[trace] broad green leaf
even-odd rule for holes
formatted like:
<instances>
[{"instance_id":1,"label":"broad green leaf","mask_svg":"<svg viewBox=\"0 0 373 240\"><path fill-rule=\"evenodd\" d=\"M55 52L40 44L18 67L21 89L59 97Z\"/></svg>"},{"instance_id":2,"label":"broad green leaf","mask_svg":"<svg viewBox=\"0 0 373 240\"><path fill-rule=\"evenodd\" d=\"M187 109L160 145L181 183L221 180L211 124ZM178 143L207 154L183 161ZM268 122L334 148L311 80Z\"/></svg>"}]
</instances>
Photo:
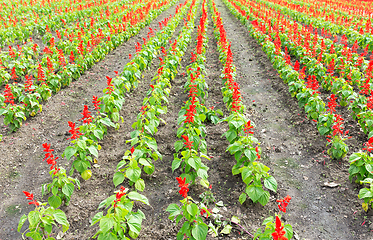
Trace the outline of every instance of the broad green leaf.
<instances>
[{"instance_id":1,"label":"broad green leaf","mask_svg":"<svg viewBox=\"0 0 373 240\"><path fill-rule=\"evenodd\" d=\"M263 193L258 200L259 203L263 206L264 206L268 203L270 195L269 192L265 191Z\"/></svg>"},{"instance_id":2,"label":"broad green leaf","mask_svg":"<svg viewBox=\"0 0 373 240\"><path fill-rule=\"evenodd\" d=\"M128 196L130 199L139 201L145 204L149 205L149 202L147 198L143 195L133 191L129 193Z\"/></svg>"},{"instance_id":3,"label":"broad green leaf","mask_svg":"<svg viewBox=\"0 0 373 240\"><path fill-rule=\"evenodd\" d=\"M167 207L166 211L170 213L169 219L173 220L174 217L180 214L181 211L180 210L179 206L175 204L171 204Z\"/></svg>"},{"instance_id":4,"label":"broad green leaf","mask_svg":"<svg viewBox=\"0 0 373 240\"><path fill-rule=\"evenodd\" d=\"M208 227L205 223L201 222L194 225L192 231L192 236L197 240L205 240L207 236L208 231Z\"/></svg>"},{"instance_id":5,"label":"broad green leaf","mask_svg":"<svg viewBox=\"0 0 373 240\"><path fill-rule=\"evenodd\" d=\"M89 152L93 155L93 156L98 157L98 152L95 146L92 145L88 147Z\"/></svg>"},{"instance_id":6,"label":"broad green leaf","mask_svg":"<svg viewBox=\"0 0 373 240\"><path fill-rule=\"evenodd\" d=\"M125 175L121 172L116 172L113 177L113 182L115 186L115 187L122 183L123 183L124 179L125 179Z\"/></svg>"},{"instance_id":7,"label":"broad green leaf","mask_svg":"<svg viewBox=\"0 0 373 240\"><path fill-rule=\"evenodd\" d=\"M25 234L27 235L25 236L30 237L34 240L42 240L42 237L39 232L31 231L33 232L29 232Z\"/></svg>"},{"instance_id":8,"label":"broad green leaf","mask_svg":"<svg viewBox=\"0 0 373 240\"><path fill-rule=\"evenodd\" d=\"M104 234L106 233L114 226L115 222L113 218L108 216L107 214L106 216L102 217L99 224L101 230Z\"/></svg>"},{"instance_id":9,"label":"broad green leaf","mask_svg":"<svg viewBox=\"0 0 373 240\"><path fill-rule=\"evenodd\" d=\"M61 210L60 209L56 209L54 213L53 214L54 217L56 221L62 225L67 226L69 226L69 224L66 217L65 213Z\"/></svg>"},{"instance_id":10,"label":"broad green leaf","mask_svg":"<svg viewBox=\"0 0 373 240\"><path fill-rule=\"evenodd\" d=\"M372 198L373 196L372 192L370 191L368 190L370 189L364 188L362 190L361 188L358 195L359 199L366 198Z\"/></svg>"},{"instance_id":11,"label":"broad green leaf","mask_svg":"<svg viewBox=\"0 0 373 240\"><path fill-rule=\"evenodd\" d=\"M277 191L277 182L273 176L270 176L264 179L264 186L269 189L275 192Z\"/></svg>"},{"instance_id":12,"label":"broad green leaf","mask_svg":"<svg viewBox=\"0 0 373 240\"><path fill-rule=\"evenodd\" d=\"M141 174L141 169L138 167L134 168L128 168L125 173L128 178L133 182L135 182L140 178Z\"/></svg>"},{"instance_id":13,"label":"broad green leaf","mask_svg":"<svg viewBox=\"0 0 373 240\"><path fill-rule=\"evenodd\" d=\"M67 183L69 184L65 184L62 188L62 192L66 195L70 197L73 193L74 191L74 187L73 183Z\"/></svg>"},{"instance_id":14,"label":"broad green leaf","mask_svg":"<svg viewBox=\"0 0 373 240\"><path fill-rule=\"evenodd\" d=\"M70 146L66 147L66 148L63 154L66 159L69 160L70 160L72 156L76 153L76 149Z\"/></svg>"},{"instance_id":15,"label":"broad green leaf","mask_svg":"<svg viewBox=\"0 0 373 240\"><path fill-rule=\"evenodd\" d=\"M241 205L245 202L247 197L246 193L241 193L241 195L239 197L239 201L241 204Z\"/></svg>"},{"instance_id":16,"label":"broad green leaf","mask_svg":"<svg viewBox=\"0 0 373 240\"><path fill-rule=\"evenodd\" d=\"M31 211L28 215L28 220L30 224L30 226L34 226L38 223L40 219L39 217L39 213L35 211Z\"/></svg>"},{"instance_id":17,"label":"broad green leaf","mask_svg":"<svg viewBox=\"0 0 373 240\"><path fill-rule=\"evenodd\" d=\"M141 191L144 191L145 185L145 184L144 180L140 178L141 179L138 179L135 183L135 188Z\"/></svg>"},{"instance_id":18,"label":"broad green leaf","mask_svg":"<svg viewBox=\"0 0 373 240\"><path fill-rule=\"evenodd\" d=\"M94 217L93 216L91 225L92 226L98 222L103 216L103 212L100 212L96 213Z\"/></svg>"},{"instance_id":19,"label":"broad green leaf","mask_svg":"<svg viewBox=\"0 0 373 240\"><path fill-rule=\"evenodd\" d=\"M17 229L18 232L20 232L23 225L27 219L27 217L25 214L20 218L19 223Z\"/></svg>"},{"instance_id":20,"label":"broad green leaf","mask_svg":"<svg viewBox=\"0 0 373 240\"><path fill-rule=\"evenodd\" d=\"M50 205L51 206L56 209L57 208L61 205L61 201L62 202L60 197L58 196L53 195L48 198L48 202Z\"/></svg>"},{"instance_id":21,"label":"broad green leaf","mask_svg":"<svg viewBox=\"0 0 373 240\"><path fill-rule=\"evenodd\" d=\"M192 216L196 216L198 213L198 206L196 204L192 203L193 204L189 204L187 207L187 210L190 215Z\"/></svg>"},{"instance_id":22,"label":"broad green leaf","mask_svg":"<svg viewBox=\"0 0 373 240\"><path fill-rule=\"evenodd\" d=\"M254 203L258 201L258 200L262 195L264 192L262 188L260 187L258 187L251 185L246 188L246 192L247 194Z\"/></svg>"}]
</instances>

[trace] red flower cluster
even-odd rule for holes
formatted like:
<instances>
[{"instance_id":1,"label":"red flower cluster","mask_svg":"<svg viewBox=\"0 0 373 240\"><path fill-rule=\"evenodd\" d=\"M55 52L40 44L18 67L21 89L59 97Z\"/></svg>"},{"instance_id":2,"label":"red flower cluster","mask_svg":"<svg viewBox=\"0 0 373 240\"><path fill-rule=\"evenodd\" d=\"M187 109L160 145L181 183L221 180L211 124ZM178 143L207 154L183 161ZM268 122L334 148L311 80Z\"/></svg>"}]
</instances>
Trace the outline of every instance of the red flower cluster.
<instances>
[{"instance_id":1,"label":"red flower cluster","mask_svg":"<svg viewBox=\"0 0 373 240\"><path fill-rule=\"evenodd\" d=\"M337 99L334 94L331 94L330 98L329 96L329 101L327 105L328 109L329 107L328 112L329 110L331 114L336 111L335 108L339 105L336 103L336 99Z\"/></svg>"},{"instance_id":2,"label":"red flower cluster","mask_svg":"<svg viewBox=\"0 0 373 240\"><path fill-rule=\"evenodd\" d=\"M92 112L88 111L88 106L86 105L84 105L84 108L83 113L80 113L84 116L80 119L78 120L81 121L83 120L83 123L87 123L87 124L91 123L93 118L90 114Z\"/></svg>"},{"instance_id":3,"label":"red flower cluster","mask_svg":"<svg viewBox=\"0 0 373 240\"><path fill-rule=\"evenodd\" d=\"M255 128L251 125L251 120L247 120L249 121L244 125L244 131L247 135L248 136L250 134L254 134L254 132L249 129Z\"/></svg>"},{"instance_id":4,"label":"red flower cluster","mask_svg":"<svg viewBox=\"0 0 373 240\"><path fill-rule=\"evenodd\" d=\"M207 209L208 211L208 213L205 209L201 209L200 214L201 215L207 218L210 216L209 213L209 212L213 211L211 209Z\"/></svg>"},{"instance_id":5,"label":"red flower cluster","mask_svg":"<svg viewBox=\"0 0 373 240\"><path fill-rule=\"evenodd\" d=\"M192 123L194 122L194 118L196 111L196 104L195 106L196 101L194 95L190 101L190 104L186 110L187 111L185 115L183 115L187 117L186 118L185 123Z\"/></svg>"},{"instance_id":6,"label":"red flower cluster","mask_svg":"<svg viewBox=\"0 0 373 240\"><path fill-rule=\"evenodd\" d=\"M93 102L95 109L96 110L100 111L98 110L102 108L99 107L99 105L101 102L102 101L97 99L99 98L97 96L93 96L92 104Z\"/></svg>"},{"instance_id":7,"label":"red flower cluster","mask_svg":"<svg viewBox=\"0 0 373 240\"><path fill-rule=\"evenodd\" d=\"M275 201L281 203L278 206L279 210L285 213L286 213L286 208L288 205L291 199L292 198L288 195L283 199L277 200Z\"/></svg>"},{"instance_id":8,"label":"red flower cluster","mask_svg":"<svg viewBox=\"0 0 373 240\"><path fill-rule=\"evenodd\" d=\"M42 83L43 84L45 84L45 75L44 70L41 65L40 62L37 68L38 70L38 81Z\"/></svg>"},{"instance_id":9,"label":"red flower cluster","mask_svg":"<svg viewBox=\"0 0 373 240\"><path fill-rule=\"evenodd\" d=\"M187 183L185 183L186 178L184 176L184 179L180 178L182 177L177 177L176 180L178 181L180 189L179 192L180 196L181 195L185 198L187 197L187 193L189 190L188 186L190 185Z\"/></svg>"},{"instance_id":10,"label":"red flower cluster","mask_svg":"<svg viewBox=\"0 0 373 240\"><path fill-rule=\"evenodd\" d=\"M61 169L56 167L57 162L55 161L60 157L53 157L55 156L51 153L55 150L54 149L50 149L50 144L44 143L42 145L44 149L43 151L47 153L45 153L45 159L44 157L43 161L46 160L48 164L50 164L51 165L50 170L55 169L54 175Z\"/></svg>"},{"instance_id":11,"label":"red flower cluster","mask_svg":"<svg viewBox=\"0 0 373 240\"><path fill-rule=\"evenodd\" d=\"M307 88L309 88L313 90L314 90L313 94L318 93L320 92L315 91L319 88L319 84L317 80L316 81L316 76L314 75L311 76L309 76L306 83L307 84Z\"/></svg>"},{"instance_id":12,"label":"red flower cluster","mask_svg":"<svg viewBox=\"0 0 373 240\"><path fill-rule=\"evenodd\" d=\"M126 194L125 189L122 185L121 188L119 192L117 192L116 196L116 200L114 200L114 208L116 207L117 201L118 203L125 194Z\"/></svg>"},{"instance_id":13,"label":"red flower cluster","mask_svg":"<svg viewBox=\"0 0 373 240\"><path fill-rule=\"evenodd\" d=\"M11 103L9 104L14 105L14 99L15 99L12 91L8 83L5 87L4 94L5 99L4 103Z\"/></svg>"},{"instance_id":14,"label":"red flower cluster","mask_svg":"<svg viewBox=\"0 0 373 240\"><path fill-rule=\"evenodd\" d=\"M15 58L16 56L16 55L12 47L12 46L9 45L9 54L11 58Z\"/></svg>"},{"instance_id":15,"label":"red flower cluster","mask_svg":"<svg viewBox=\"0 0 373 240\"><path fill-rule=\"evenodd\" d=\"M12 75L11 79L17 79L18 75L17 77L15 70L15 67L13 67L11 71L11 77Z\"/></svg>"},{"instance_id":16,"label":"red flower cluster","mask_svg":"<svg viewBox=\"0 0 373 240\"><path fill-rule=\"evenodd\" d=\"M285 228L282 225L281 221L277 215L276 217L276 225L275 232L272 233L272 236L274 240L289 240L284 236L286 233L283 229Z\"/></svg>"},{"instance_id":17,"label":"red flower cluster","mask_svg":"<svg viewBox=\"0 0 373 240\"><path fill-rule=\"evenodd\" d=\"M31 88L33 84L32 79L32 75L28 76L30 75L25 75L26 81L24 85L25 89L26 92L30 92L34 90L32 89Z\"/></svg>"},{"instance_id":18,"label":"red flower cluster","mask_svg":"<svg viewBox=\"0 0 373 240\"><path fill-rule=\"evenodd\" d=\"M31 200L32 201L28 203L29 205L34 204L36 205L34 206L38 206L40 205L34 198L33 194L26 191L24 191L22 192L26 195L27 199L27 200Z\"/></svg>"},{"instance_id":19,"label":"red flower cluster","mask_svg":"<svg viewBox=\"0 0 373 240\"><path fill-rule=\"evenodd\" d=\"M68 121L69 126L71 129L70 128L69 133L73 134L72 135L71 137L66 140L72 139L76 139L80 137L79 136L83 135L80 131L79 133L79 128L75 128L75 123L74 123L70 121Z\"/></svg>"},{"instance_id":20,"label":"red flower cluster","mask_svg":"<svg viewBox=\"0 0 373 240\"><path fill-rule=\"evenodd\" d=\"M255 149L256 153L256 155L258 158L259 160L261 157L259 153L259 149L258 145Z\"/></svg>"},{"instance_id":21,"label":"red flower cluster","mask_svg":"<svg viewBox=\"0 0 373 240\"><path fill-rule=\"evenodd\" d=\"M189 140L188 136L184 135L180 136L185 140L185 143L184 143L186 147L190 149L191 151L191 149L193 145L192 146L193 142L194 141L189 141Z\"/></svg>"},{"instance_id":22,"label":"red flower cluster","mask_svg":"<svg viewBox=\"0 0 373 240\"><path fill-rule=\"evenodd\" d=\"M106 76L107 80L107 83L108 87L106 89L109 91L105 93L107 94L111 94L114 90L113 86L114 88L114 85L112 83L112 78L111 78L108 76Z\"/></svg>"},{"instance_id":23,"label":"red flower cluster","mask_svg":"<svg viewBox=\"0 0 373 240\"><path fill-rule=\"evenodd\" d=\"M372 137L367 141L369 142L364 143L364 146L367 146L361 149L363 150L366 150L368 152L372 152L373 150L373 137Z\"/></svg>"}]
</instances>

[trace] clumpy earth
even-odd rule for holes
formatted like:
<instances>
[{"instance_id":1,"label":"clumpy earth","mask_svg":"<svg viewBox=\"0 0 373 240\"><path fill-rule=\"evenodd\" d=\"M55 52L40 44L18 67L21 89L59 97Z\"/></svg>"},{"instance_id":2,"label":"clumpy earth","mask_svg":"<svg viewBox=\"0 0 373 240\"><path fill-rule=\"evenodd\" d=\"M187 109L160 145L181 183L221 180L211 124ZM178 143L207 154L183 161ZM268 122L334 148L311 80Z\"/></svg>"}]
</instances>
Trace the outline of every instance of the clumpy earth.
<instances>
[{"instance_id":1,"label":"clumpy earth","mask_svg":"<svg viewBox=\"0 0 373 240\"><path fill-rule=\"evenodd\" d=\"M229 11L221 0L216 0L229 39L232 43L234 62L237 68L237 78L247 110L246 115L255 123L254 136L259 139L263 151L262 162L271 168L270 172L278 182L278 193L271 192L270 202L264 207L247 200L242 206L237 199L246 187L239 175L233 176L231 170L236 160L226 150L228 143L222 135L228 127L227 123L206 124L208 153L212 160L206 162L209 168L209 181L216 199L223 202L225 207L221 213L227 218L237 216L246 230L253 233L260 227L264 219L278 212L276 200L290 195L292 199L282 219L293 226L295 239L372 239L373 221L372 211L364 212L357 196L360 186L348 180L348 157L339 161L331 160L326 153L326 138L319 135L315 123L307 119L303 110L298 107L297 99L291 97L287 87L279 77L257 42L249 35L247 30ZM69 144L68 121L79 122L84 104L92 107L91 100L93 95L100 96L106 85L106 76L114 77L114 71L121 71L128 60L129 54L135 55L135 44L147 35L146 28L94 66L69 87L62 90L44 103L43 112L26 121L16 133L10 133L7 127L2 125L1 132L3 139L0 143L1 160L0 165L0 240L22 239L16 228L20 217L33 209L28 203L22 191L32 192L38 201L47 202L47 196L41 197L41 185L50 181L48 165L43 161L42 143L48 142L55 151L55 156L60 156ZM138 89L126 95L125 104L120 113L124 118L118 130L110 129L108 135L101 141L98 162L92 170L93 176L87 182L81 179L82 187L74 192L69 206L62 207L70 223L70 229L64 234L56 232L54 236L63 239L89 239L97 231L98 225L90 226L92 217L96 214L99 203L119 189L114 187L112 179L116 166L130 146L126 141L130 139L131 125L135 121L143 100L159 65L159 60L155 59L150 69L146 70ZM167 206L172 203L178 203L183 198L179 195L176 179L181 172L171 170L177 129L177 115L187 98L183 88L186 79L182 76L191 60L191 52L195 47L195 41L190 44L172 83L167 114L161 116L167 124L161 124L155 136L163 159L155 163L155 172L149 176L143 176L146 184L144 194L149 200L151 206L137 205L147 215L139 239L174 239L180 227L168 219ZM209 16L206 80L209 87L206 106L221 110L228 116L221 94L222 81L220 77L222 66L218 59L218 55L211 18ZM347 109L339 108L338 112L346 119L346 129L350 129L351 139L347 141L351 153L360 150L367 139L351 116ZM250 239L249 235L235 224L230 235L220 235L214 239ZM149 27L157 28L159 22L175 12L174 5L158 17ZM204 188L193 185L189 193L196 201ZM61 157L57 162L69 170L71 163ZM177 37L182 26L178 26L173 38ZM195 40L197 36L195 31L191 37ZM196 26L200 23L197 17Z\"/></svg>"}]
</instances>

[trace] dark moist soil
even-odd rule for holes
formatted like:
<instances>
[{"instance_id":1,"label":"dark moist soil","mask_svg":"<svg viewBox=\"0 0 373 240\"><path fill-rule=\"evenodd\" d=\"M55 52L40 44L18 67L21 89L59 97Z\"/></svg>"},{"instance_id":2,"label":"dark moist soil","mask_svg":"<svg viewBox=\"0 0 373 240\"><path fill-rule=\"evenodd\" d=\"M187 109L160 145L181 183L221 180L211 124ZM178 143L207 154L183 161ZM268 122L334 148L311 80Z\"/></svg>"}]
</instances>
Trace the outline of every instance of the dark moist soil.
<instances>
[{"instance_id":1,"label":"dark moist soil","mask_svg":"<svg viewBox=\"0 0 373 240\"><path fill-rule=\"evenodd\" d=\"M271 193L270 202L264 207L248 200L241 206L237 198L246 189L239 175L233 176L231 170L236 161L226 150L228 143L222 135L228 127L226 123L215 125L206 123L208 155L212 157L207 163L210 182L217 201L223 200L226 209L221 212L227 218L237 215L248 232L254 233L265 218L278 212L276 200L290 195L292 199L282 219L293 226L296 239L372 239L373 221L372 211L365 213L357 196L360 186L348 180L348 158L339 161L331 160L326 155L326 139L319 135L315 123L305 118L305 112L298 107L296 99L291 97L286 86L278 76L260 47L240 22L230 13L221 0L217 0L216 4L221 14L228 38L232 43L234 62L237 68L237 81L240 85L244 103L247 107L246 114L256 125L253 135L259 139L263 151L262 162L271 168L270 173L278 180L278 193ZM114 71L121 71L128 60L128 53L134 54L135 43L147 35L148 27L111 53L70 86L53 96L45 106L42 113L26 121L16 133L9 134L4 126L2 132L4 137L0 144L1 159L0 168L0 227L0 240L22 239L16 229L20 217L32 210L22 191L32 192L39 201L46 202L48 197L41 198L41 185L50 181L48 165L43 160L42 143L48 142L55 150L55 156L60 156L69 144L68 121L79 122L84 103L91 107L92 95L102 95L102 91L106 86L106 76L114 77ZM97 226L90 227L91 219L97 212L98 204L115 191L112 179L117 164L130 146L125 141L130 138L131 127L142 105L142 101L160 62L156 58L150 69L144 72L144 77L136 90L128 94L124 108L120 113L125 119L118 130L110 129L108 134L102 142L97 165L92 169L93 175L89 181L82 180L82 189L74 191L69 207L63 207L71 226L68 232L59 236L63 239L89 239L98 230ZM192 36L192 41L182 61L172 85L167 114L161 116L167 123L160 125L155 137L163 159L155 163L155 171L151 176L143 175L147 187L143 193L149 200L152 207L135 205L147 214L139 239L175 239L179 227L169 220L165 210L170 203L178 203L181 199L175 178L181 175L179 171L172 173L171 167L177 128L177 115L187 98L183 86L186 80L183 76L190 62L191 52L195 48L196 30ZM220 75L222 69L212 31L213 24L210 17L207 33L209 39L206 58L207 74L206 79L209 89L206 106L221 109L227 115L220 90L222 86ZM217 239L249 239L248 235L235 227L229 236L220 235ZM357 136L353 138L348 143L351 152L360 149L363 142ZM151 23L150 27L157 28L158 22L174 12L174 5ZM204 188L194 185L188 194L197 200ZM359 128L354 121L349 122L353 136L359 135ZM69 170L71 164L60 158L59 163ZM338 183L337 187L331 188L324 185L331 182ZM197 15L196 24L200 23Z\"/></svg>"}]
</instances>

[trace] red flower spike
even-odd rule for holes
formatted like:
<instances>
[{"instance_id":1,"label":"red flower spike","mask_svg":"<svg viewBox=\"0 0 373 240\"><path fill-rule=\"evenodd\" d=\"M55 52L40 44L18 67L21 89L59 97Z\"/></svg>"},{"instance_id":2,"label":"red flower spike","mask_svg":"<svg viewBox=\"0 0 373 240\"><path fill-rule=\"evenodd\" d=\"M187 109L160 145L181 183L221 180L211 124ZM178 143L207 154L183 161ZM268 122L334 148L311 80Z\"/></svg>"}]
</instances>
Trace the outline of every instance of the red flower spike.
<instances>
[{"instance_id":1,"label":"red flower spike","mask_svg":"<svg viewBox=\"0 0 373 240\"><path fill-rule=\"evenodd\" d=\"M86 105L84 105L84 108L83 113L80 113L84 116L80 119L78 120L81 121L83 120L83 123L87 123L87 124L91 123L93 118L90 114L92 112L88 111L88 106Z\"/></svg>"},{"instance_id":2,"label":"red flower spike","mask_svg":"<svg viewBox=\"0 0 373 240\"><path fill-rule=\"evenodd\" d=\"M135 148L133 146L130 151L131 151L131 154L133 154L135 150Z\"/></svg>"},{"instance_id":3,"label":"red flower spike","mask_svg":"<svg viewBox=\"0 0 373 240\"><path fill-rule=\"evenodd\" d=\"M27 199L27 200L31 200L32 201L28 203L29 205L34 204L35 206L39 206L40 205L34 198L33 194L25 191L22 192L26 195Z\"/></svg>"},{"instance_id":4,"label":"red flower spike","mask_svg":"<svg viewBox=\"0 0 373 240\"><path fill-rule=\"evenodd\" d=\"M194 141L189 141L189 140L188 136L184 135L180 136L185 140L185 143L184 143L187 149L188 148L191 150L193 142Z\"/></svg>"},{"instance_id":5,"label":"red flower spike","mask_svg":"<svg viewBox=\"0 0 373 240\"><path fill-rule=\"evenodd\" d=\"M281 221L277 215L276 217L276 225L275 232L272 233L272 236L274 240L289 240L284 236L286 233L283 229L285 228L282 225Z\"/></svg>"},{"instance_id":6,"label":"red flower spike","mask_svg":"<svg viewBox=\"0 0 373 240\"><path fill-rule=\"evenodd\" d=\"M102 108L99 107L99 105L101 102L102 101L97 99L99 98L97 96L93 96L92 104L93 102L95 109L96 110L100 111L98 110Z\"/></svg>"},{"instance_id":7,"label":"red flower spike","mask_svg":"<svg viewBox=\"0 0 373 240\"><path fill-rule=\"evenodd\" d=\"M182 177L177 177L176 180L178 181L180 189L179 192L180 196L181 195L185 198L187 197L187 193L189 190L188 186L190 185L187 183L185 183L186 178L184 176L184 179L180 178Z\"/></svg>"},{"instance_id":8,"label":"red flower spike","mask_svg":"<svg viewBox=\"0 0 373 240\"><path fill-rule=\"evenodd\" d=\"M80 137L79 136L83 135L83 134L79 132L79 128L75 128L75 123L74 123L70 121L68 121L69 126L71 129L70 128L69 133L73 134L72 135L71 137L66 140L72 139L76 139Z\"/></svg>"}]
</instances>

